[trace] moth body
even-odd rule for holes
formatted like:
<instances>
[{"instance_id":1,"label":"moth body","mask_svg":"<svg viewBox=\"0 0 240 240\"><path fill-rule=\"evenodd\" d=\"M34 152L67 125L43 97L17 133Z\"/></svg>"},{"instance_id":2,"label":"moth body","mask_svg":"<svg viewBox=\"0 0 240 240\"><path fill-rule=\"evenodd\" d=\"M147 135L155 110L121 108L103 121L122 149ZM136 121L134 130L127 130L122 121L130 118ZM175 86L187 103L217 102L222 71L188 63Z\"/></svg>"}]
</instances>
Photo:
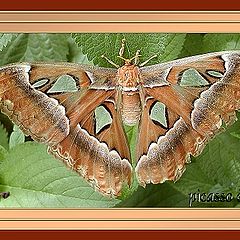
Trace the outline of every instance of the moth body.
<instances>
[{"instance_id":1,"label":"moth body","mask_svg":"<svg viewBox=\"0 0 240 240\"><path fill-rule=\"evenodd\" d=\"M121 109L122 119L124 123L131 126L132 125L134 125L139 122L140 117L141 113L141 105L139 92L137 91L131 92L133 91L123 91L122 94L122 105Z\"/></svg>"},{"instance_id":2,"label":"moth body","mask_svg":"<svg viewBox=\"0 0 240 240\"><path fill-rule=\"evenodd\" d=\"M125 65L118 69L117 80L121 90L121 113L123 122L128 125L134 125L139 122L140 117L141 113L141 104L139 92L139 88L138 87L140 83L140 72L139 67L133 64L126 60Z\"/></svg>"}]
</instances>

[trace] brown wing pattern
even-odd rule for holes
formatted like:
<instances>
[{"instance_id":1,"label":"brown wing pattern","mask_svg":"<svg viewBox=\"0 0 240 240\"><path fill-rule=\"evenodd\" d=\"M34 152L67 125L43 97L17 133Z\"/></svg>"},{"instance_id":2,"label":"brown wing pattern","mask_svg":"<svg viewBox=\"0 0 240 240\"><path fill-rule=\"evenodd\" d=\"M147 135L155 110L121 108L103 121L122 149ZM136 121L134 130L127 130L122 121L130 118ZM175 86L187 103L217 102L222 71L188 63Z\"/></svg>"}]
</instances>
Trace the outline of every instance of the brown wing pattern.
<instances>
[{"instance_id":1,"label":"brown wing pattern","mask_svg":"<svg viewBox=\"0 0 240 240\"><path fill-rule=\"evenodd\" d=\"M168 115L172 115L172 122L167 130L159 128L156 132L156 126L148 119L149 105L147 100L140 125L139 145L143 142L144 151L140 152L136 169L137 177L141 185L146 186L144 185L151 182L156 184L168 180L177 180L182 174L185 168L185 163L189 161L189 155L196 156L200 154L207 142L219 132L223 129L221 127L223 122L228 125L236 121L235 110L239 109L240 91L240 52L226 52L224 53L216 53L182 59L168 63L142 68L143 84L147 95L165 104L168 109ZM180 85L182 73L190 68L195 68L208 83L208 86L190 87ZM221 77L211 76L208 71L222 73ZM152 139L152 132L156 133ZM151 129L146 130L145 126ZM150 148L146 148L147 144ZM145 139L142 138L145 134Z\"/></svg>"},{"instance_id":2,"label":"brown wing pattern","mask_svg":"<svg viewBox=\"0 0 240 240\"><path fill-rule=\"evenodd\" d=\"M102 193L116 196L120 194L124 182L131 183L132 170L128 143L123 128L122 117L117 105L118 99L118 93L116 87L116 70L73 64L40 64L32 64L24 63L4 67L0 69L0 109L28 135L40 142L48 144L50 152L62 160L72 169L78 172L97 189ZM236 120L235 110L239 109L240 89L240 52L226 52L209 54L177 60L172 62L141 68L141 73L142 113L139 129L136 172L139 183L143 186L148 183L160 183L166 180L175 180L180 177L191 155L196 156L200 154L207 142L221 130L222 123L231 124ZM187 69L195 69L203 78L207 84L198 86L181 86L182 76ZM150 115L151 109L157 101L166 106L167 126L163 126L152 119ZM74 81L75 91L55 92L51 90L61 75L70 76ZM96 132L96 124L95 111L100 105L111 115L111 122L103 126L100 130ZM221 75L209 74L212 71Z\"/></svg>"},{"instance_id":3,"label":"brown wing pattern","mask_svg":"<svg viewBox=\"0 0 240 240\"><path fill-rule=\"evenodd\" d=\"M92 186L102 193L116 196L120 194L124 182L130 185L131 184L132 170L130 163L130 153L126 137L123 128L121 118L115 109L115 105L113 100L106 100L101 105L105 106L111 113L112 119L112 123L97 134L94 128L94 119L93 108L89 115L85 113L89 110L82 111L81 118L78 118L79 124L76 126L71 126L69 135L61 142L57 145L49 149L50 152L67 163L67 165L79 173L92 184ZM93 97L91 101L97 101Z\"/></svg>"},{"instance_id":4,"label":"brown wing pattern","mask_svg":"<svg viewBox=\"0 0 240 240\"><path fill-rule=\"evenodd\" d=\"M110 105L106 100L115 95L115 80L116 70L97 68L97 72L94 67L74 64L66 64L62 63L56 64L32 64L24 63L22 64L10 65L0 69L0 109L28 135L40 142L46 143L49 147L49 151L62 160L71 168L77 171L86 179L90 182L102 193L112 195L119 195L124 182L131 183L131 170L129 150L123 130L122 124L118 124L119 120L119 116L113 112L114 108L111 106L113 113L111 126L105 130L109 136L118 135L118 142L96 134L94 127L95 122L94 111L99 105L103 104ZM76 87L76 91L72 92L54 92L50 91L61 75L66 75L70 76L74 79ZM37 86L40 81L44 81L43 83Z\"/></svg>"}]
</instances>

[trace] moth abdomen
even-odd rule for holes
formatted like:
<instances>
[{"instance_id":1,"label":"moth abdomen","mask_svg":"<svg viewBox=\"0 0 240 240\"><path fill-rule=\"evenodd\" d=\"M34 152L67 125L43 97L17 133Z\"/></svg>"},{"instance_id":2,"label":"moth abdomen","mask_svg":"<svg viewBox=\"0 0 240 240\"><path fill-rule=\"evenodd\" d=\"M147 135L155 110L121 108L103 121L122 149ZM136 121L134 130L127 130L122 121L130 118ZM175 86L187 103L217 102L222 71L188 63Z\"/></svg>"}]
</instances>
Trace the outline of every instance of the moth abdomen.
<instances>
[{"instance_id":1,"label":"moth abdomen","mask_svg":"<svg viewBox=\"0 0 240 240\"><path fill-rule=\"evenodd\" d=\"M123 122L128 125L134 125L138 123L140 119L141 113L141 105L140 96L138 92L137 91L131 92L133 91L122 92L122 110L121 108L122 118Z\"/></svg>"}]
</instances>

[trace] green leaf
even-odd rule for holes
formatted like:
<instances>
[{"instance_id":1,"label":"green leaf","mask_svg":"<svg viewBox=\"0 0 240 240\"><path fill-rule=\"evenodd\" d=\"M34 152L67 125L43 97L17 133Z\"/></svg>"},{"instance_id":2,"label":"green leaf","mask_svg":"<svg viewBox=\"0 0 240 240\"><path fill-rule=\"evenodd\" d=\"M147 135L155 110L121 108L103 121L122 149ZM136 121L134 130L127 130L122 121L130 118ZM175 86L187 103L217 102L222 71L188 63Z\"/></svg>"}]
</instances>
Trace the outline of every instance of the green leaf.
<instances>
[{"instance_id":1,"label":"green leaf","mask_svg":"<svg viewBox=\"0 0 240 240\"><path fill-rule=\"evenodd\" d=\"M231 135L235 137L240 139L240 134L235 132L232 132Z\"/></svg>"},{"instance_id":2,"label":"green leaf","mask_svg":"<svg viewBox=\"0 0 240 240\"><path fill-rule=\"evenodd\" d=\"M204 36L203 43L203 51L207 52L216 51L236 50L239 50L240 48L240 36L238 33L234 34L228 34L230 33L223 34L219 34L215 33L217 34L207 34Z\"/></svg>"},{"instance_id":3,"label":"green leaf","mask_svg":"<svg viewBox=\"0 0 240 240\"><path fill-rule=\"evenodd\" d=\"M116 207L170 207L186 207L186 196L172 187L171 186L170 184L166 182L167 183L155 185L150 184L146 186L146 188L139 186L137 191L133 193L130 197L126 199L117 205Z\"/></svg>"},{"instance_id":4,"label":"green leaf","mask_svg":"<svg viewBox=\"0 0 240 240\"><path fill-rule=\"evenodd\" d=\"M0 65L16 62L26 61L30 62L39 61L67 61L67 56L69 51L68 44L68 35L64 34L26 34L23 33L16 35L4 50L0 52Z\"/></svg>"},{"instance_id":5,"label":"green leaf","mask_svg":"<svg viewBox=\"0 0 240 240\"><path fill-rule=\"evenodd\" d=\"M190 33L186 35L185 41L181 52L179 56L180 57L186 57L201 54L205 53L203 49L203 42L204 36L205 34L194 33Z\"/></svg>"},{"instance_id":6,"label":"green leaf","mask_svg":"<svg viewBox=\"0 0 240 240\"><path fill-rule=\"evenodd\" d=\"M133 169L135 169L136 163L135 158L136 160L136 149L137 141L138 129L138 125L131 126L125 125L124 124L124 129L127 136L128 141L130 148L131 157L132 161L132 165ZM132 184L130 188L124 188L120 197L120 199L127 199L138 187L138 182L135 176L133 176L133 180Z\"/></svg>"},{"instance_id":7,"label":"green leaf","mask_svg":"<svg viewBox=\"0 0 240 240\"><path fill-rule=\"evenodd\" d=\"M186 34L153 33L149 34L142 34L123 33L113 34L101 33L89 34L77 33L72 35L79 47L81 47L84 54L97 65L104 66L112 67L113 66L101 57L103 54L114 62L120 65L122 64L122 60L117 57L121 46L122 39L126 39L126 44L124 56L128 58L135 56L136 51L140 49L142 57L141 56L140 62L143 62L148 59L153 55L157 54L157 58L150 61L148 64L149 65L156 63L168 61L177 58L182 49Z\"/></svg>"},{"instance_id":8,"label":"green leaf","mask_svg":"<svg viewBox=\"0 0 240 240\"><path fill-rule=\"evenodd\" d=\"M18 35L17 34L5 33L0 33L0 51L1 51L10 43L14 36Z\"/></svg>"},{"instance_id":9,"label":"green leaf","mask_svg":"<svg viewBox=\"0 0 240 240\"><path fill-rule=\"evenodd\" d=\"M25 136L21 130L17 125L16 125L13 126L13 131L10 136L9 141L9 147L10 149L16 146L16 145L24 143L25 139Z\"/></svg>"},{"instance_id":10,"label":"green leaf","mask_svg":"<svg viewBox=\"0 0 240 240\"><path fill-rule=\"evenodd\" d=\"M71 62L82 64L86 64L93 65L93 62L88 60L87 55L83 54L82 49L83 48L79 47L78 46L71 36L68 40L69 46L69 53L67 57L68 57L68 61Z\"/></svg>"},{"instance_id":11,"label":"green leaf","mask_svg":"<svg viewBox=\"0 0 240 240\"><path fill-rule=\"evenodd\" d=\"M6 129L4 128L2 124L0 124L0 145L6 149L8 149L8 135Z\"/></svg>"},{"instance_id":12,"label":"green leaf","mask_svg":"<svg viewBox=\"0 0 240 240\"><path fill-rule=\"evenodd\" d=\"M6 160L1 164L0 171L0 192L5 191L10 191L10 197L0 202L0 207L4 207L45 208L53 207L54 208L60 208L64 207L68 208L75 207L89 208L104 207L111 207L120 201L119 200L108 198L95 191L91 186L76 173L66 168L64 164L60 161L47 154L45 146L40 144L30 142L26 142L10 150Z\"/></svg>"}]
</instances>

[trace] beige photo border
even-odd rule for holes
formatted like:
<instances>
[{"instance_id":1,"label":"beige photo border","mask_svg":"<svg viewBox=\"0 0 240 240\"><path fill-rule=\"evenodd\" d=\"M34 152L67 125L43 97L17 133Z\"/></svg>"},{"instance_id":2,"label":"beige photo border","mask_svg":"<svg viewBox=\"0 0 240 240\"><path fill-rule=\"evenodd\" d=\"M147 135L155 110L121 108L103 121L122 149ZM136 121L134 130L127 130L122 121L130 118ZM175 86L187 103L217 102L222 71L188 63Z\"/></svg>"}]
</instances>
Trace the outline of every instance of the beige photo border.
<instances>
[{"instance_id":1,"label":"beige photo border","mask_svg":"<svg viewBox=\"0 0 240 240\"><path fill-rule=\"evenodd\" d=\"M77 229L128 229L163 229L167 230L178 229L212 229L240 229L240 209L228 208L198 208L127 208L105 209L78 209L0 209L0 230L5 229L64 229L68 230ZM134 11L122 12L118 11L110 12L92 12L88 11L80 12L57 12L53 11L43 12L38 11L30 12L12 12L0 12L0 32L23 32L27 33L40 32L62 33L67 32L165 32L181 32L194 33L199 32L203 33L208 32L214 33L235 32L240 32L240 12L217 12L203 11L185 12L181 11L169 12L150 12L144 11L138 12Z\"/></svg>"}]
</instances>

